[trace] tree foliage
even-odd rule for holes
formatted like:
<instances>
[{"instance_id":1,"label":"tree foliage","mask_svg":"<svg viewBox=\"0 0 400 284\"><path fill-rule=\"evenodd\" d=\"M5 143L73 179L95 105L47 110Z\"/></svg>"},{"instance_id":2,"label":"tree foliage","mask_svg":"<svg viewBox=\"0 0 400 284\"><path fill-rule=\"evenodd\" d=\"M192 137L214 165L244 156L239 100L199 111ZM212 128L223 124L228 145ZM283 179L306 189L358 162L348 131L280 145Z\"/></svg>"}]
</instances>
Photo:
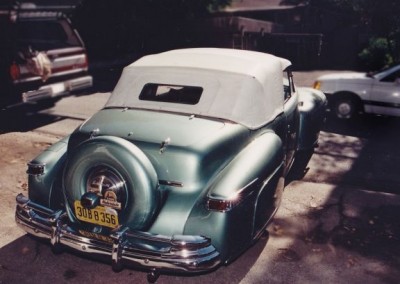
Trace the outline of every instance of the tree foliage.
<instances>
[{"instance_id":1,"label":"tree foliage","mask_svg":"<svg viewBox=\"0 0 400 284\"><path fill-rule=\"evenodd\" d=\"M390 52L390 43L387 39L383 38L376 38L374 37L369 40L369 45L359 53L359 57L363 66L367 70L378 70L385 66L389 66L393 64L394 59Z\"/></svg>"},{"instance_id":2,"label":"tree foliage","mask_svg":"<svg viewBox=\"0 0 400 284\"><path fill-rule=\"evenodd\" d=\"M317 0L283 0L284 3L291 4L305 4L324 9L331 9L345 13L350 13L354 15L359 19L359 23L366 26L374 36L386 36L390 34L399 32L400 26L400 19L399 15L400 11L400 1L396 0Z\"/></svg>"},{"instance_id":3,"label":"tree foliage","mask_svg":"<svg viewBox=\"0 0 400 284\"><path fill-rule=\"evenodd\" d=\"M367 60L373 60L370 62L366 62L366 66L371 65L376 66L376 62L380 59L385 58L382 64L387 64L400 61L400 1L396 0L307 0L283 0L287 4L305 4L326 10L330 10L347 14L354 16L360 26L364 28L370 38L369 44L360 54L360 59L364 61Z\"/></svg>"},{"instance_id":4,"label":"tree foliage","mask_svg":"<svg viewBox=\"0 0 400 284\"><path fill-rule=\"evenodd\" d=\"M382 0L378 1L370 0L360 0L352 1L346 0L346 2L353 2L353 11L359 16L360 24L366 28L370 38L369 44L360 54L360 58L366 66L370 65L378 67L377 62L381 62L381 68L385 65L389 65L400 60L400 54L399 50L400 44L400 1L396 0Z\"/></svg>"}]
</instances>

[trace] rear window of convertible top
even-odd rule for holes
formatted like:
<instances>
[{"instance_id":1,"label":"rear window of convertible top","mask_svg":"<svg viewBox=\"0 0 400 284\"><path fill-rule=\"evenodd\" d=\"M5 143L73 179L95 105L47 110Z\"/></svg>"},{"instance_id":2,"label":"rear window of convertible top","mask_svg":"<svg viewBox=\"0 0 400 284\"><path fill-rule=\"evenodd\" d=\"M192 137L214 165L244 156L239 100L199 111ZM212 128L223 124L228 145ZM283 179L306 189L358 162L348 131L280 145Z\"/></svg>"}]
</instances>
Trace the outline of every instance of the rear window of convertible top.
<instances>
[{"instance_id":1,"label":"rear window of convertible top","mask_svg":"<svg viewBox=\"0 0 400 284\"><path fill-rule=\"evenodd\" d=\"M202 87L194 86L171 85L163 84L152 83L148 83L144 85L144 86L139 96L139 100L154 101L172 103L185 104L194 105L198 103L200 99L203 89Z\"/></svg>"}]
</instances>

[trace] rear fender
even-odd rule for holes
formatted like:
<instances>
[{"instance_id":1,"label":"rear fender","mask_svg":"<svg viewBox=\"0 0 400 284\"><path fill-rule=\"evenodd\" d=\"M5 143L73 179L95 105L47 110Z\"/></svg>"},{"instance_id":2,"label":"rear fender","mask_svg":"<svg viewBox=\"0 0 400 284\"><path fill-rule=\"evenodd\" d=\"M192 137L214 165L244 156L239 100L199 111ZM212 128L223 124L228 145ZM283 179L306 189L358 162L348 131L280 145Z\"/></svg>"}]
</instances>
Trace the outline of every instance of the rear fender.
<instances>
[{"instance_id":1,"label":"rear fender","mask_svg":"<svg viewBox=\"0 0 400 284\"><path fill-rule=\"evenodd\" d=\"M282 177L284 153L281 139L274 132L268 132L259 136L242 150L223 170L214 180L192 210L185 227L185 234L200 234L211 238L213 244L221 254L224 260L229 260L236 256L252 242L256 231L255 227L256 219L255 212L267 212L262 208L258 206L271 206L265 202L257 202L260 196L265 197L264 190L272 190L271 195L274 196L277 189L280 178L270 178L274 176ZM219 202L226 203L226 208L210 208ZM264 224L271 216L264 216ZM269 183L275 183L272 187Z\"/></svg>"},{"instance_id":2,"label":"rear fender","mask_svg":"<svg viewBox=\"0 0 400 284\"><path fill-rule=\"evenodd\" d=\"M225 200L231 200L236 196L244 194L244 191L251 191L246 188L252 188L266 177L280 166L284 157L282 141L274 132L268 132L258 137L242 150L224 169L217 177L215 181L210 187L208 193L208 197L211 198Z\"/></svg>"},{"instance_id":3,"label":"rear fender","mask_svg":"<svg viewBox=\"0 0 400 284\"><path fill-rule=\"evenodd\" d=\"M62 172L65 164L69 135L54 144L40 154L28 164L28 178L29 198L34 202L54 210L59 208L63 199L61 187L57 185L57 181L61 181ZM41 167L43 168L42 172L35 172L35 170Z\"/></svg>"},{"instance_id":4,"label":"rear fender","mask_svg":"<svg viewBox=\"0 0 400 284\"><path fill-rule=\"evenodd\" d=\"M300 121L299 126L298 145L297 150L302 151L308 150L312 148L317 145L319 132L323 125L325 121L327 102L325 95L320 91L310 88L299 88L299 101Z\"/></svg>"}]
</instances>

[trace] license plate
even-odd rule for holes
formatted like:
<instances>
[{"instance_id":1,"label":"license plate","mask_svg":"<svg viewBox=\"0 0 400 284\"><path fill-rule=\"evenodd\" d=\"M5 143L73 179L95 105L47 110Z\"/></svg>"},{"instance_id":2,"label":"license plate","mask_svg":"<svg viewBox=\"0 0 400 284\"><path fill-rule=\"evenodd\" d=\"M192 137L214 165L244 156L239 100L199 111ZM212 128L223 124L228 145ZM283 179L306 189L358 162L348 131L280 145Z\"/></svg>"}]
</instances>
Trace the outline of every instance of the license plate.
<instances>
[{"instance_id":1,"label":"license plate","mask_svg":"<svg viewBox=\"0 0 400 284\"><path fill-rule=\"evenodd\" d=\"M76 217L81 221L87 222L107 227L114 228L118 226L118 217L117 213L114 209L101 206L98 206L92 209L84 208L79 200L74 202L75 212Z\"/></svg>"},{"instance_id":2,"label":"license plate","mask_svg":"<svg viewBox=\"0 0 400 284\"><path fill-rule=\"evenodd\" d=\"M58 84L53 84L49 85L52 91L52 95L53 97L63 94L66 90L66 85L65 87L64 83L56 83Z\"/></svg>"}]
</instances>

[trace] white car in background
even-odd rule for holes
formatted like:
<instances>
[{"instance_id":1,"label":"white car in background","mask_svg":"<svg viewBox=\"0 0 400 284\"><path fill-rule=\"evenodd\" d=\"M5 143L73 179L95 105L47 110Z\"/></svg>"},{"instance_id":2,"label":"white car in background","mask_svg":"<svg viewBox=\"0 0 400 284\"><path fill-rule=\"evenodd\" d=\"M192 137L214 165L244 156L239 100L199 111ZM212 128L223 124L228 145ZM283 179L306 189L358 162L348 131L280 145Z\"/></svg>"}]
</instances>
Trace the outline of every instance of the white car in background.
<instances>
[{"instance_id":1,"label":"white car in background","mask_svg":"<svg viewBox=\"0 0 400 284\"><path fill-rule=\"evenodd\" d=\"M400 64L383 70L376 73L358 73L360 72L327 74L319 77L314 84L314 88L323 91L326 95L328 99L330 109L337 118L342 119L349 119L354 117L361 113L367 113L379 115L400 116Z\"/></svg>"}]
</instances>

